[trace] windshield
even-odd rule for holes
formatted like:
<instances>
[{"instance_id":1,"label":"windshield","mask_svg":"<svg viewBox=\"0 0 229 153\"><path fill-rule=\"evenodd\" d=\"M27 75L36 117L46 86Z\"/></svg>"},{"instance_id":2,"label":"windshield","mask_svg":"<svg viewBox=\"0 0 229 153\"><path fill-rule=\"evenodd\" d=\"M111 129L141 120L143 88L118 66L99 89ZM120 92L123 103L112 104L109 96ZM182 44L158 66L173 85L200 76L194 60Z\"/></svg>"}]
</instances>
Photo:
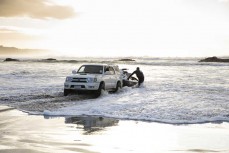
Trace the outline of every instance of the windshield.
<instances>
[{"instance_id":1,"label":"windshield","mask_svg":"<svg viewBox=\"0 0 229 153\"><path fill-rule=\"evenodd\" d=\"M84 65L80 67L77 73L85 73L98 74L102 74L103 72L103 66L89 65Z\"/></svg>"}]
</instances>

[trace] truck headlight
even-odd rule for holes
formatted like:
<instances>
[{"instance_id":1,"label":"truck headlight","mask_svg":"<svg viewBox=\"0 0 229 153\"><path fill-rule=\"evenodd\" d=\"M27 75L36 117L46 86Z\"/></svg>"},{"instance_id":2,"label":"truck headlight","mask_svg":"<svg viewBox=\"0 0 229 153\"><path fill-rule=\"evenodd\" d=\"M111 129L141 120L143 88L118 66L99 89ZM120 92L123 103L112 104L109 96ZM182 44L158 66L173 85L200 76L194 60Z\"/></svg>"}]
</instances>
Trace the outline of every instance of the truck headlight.
<instances>
[{"instance_id":1,"label":"truck headlight","mask_svg":"<svg viewBox=\"0 0 229 153\"><path fill-rule=\"evenodd\" d=\"M97 82L97 78L87 78L87 82L90 83Z\"/></svg>"},{"instance_id":2,"label":"truck headlight","mask_svg":"<svg viewBox=\"0 0 229 153\"><path fill-rule=\"evenodd\" d=\"M66 81L65 79L66 82L71 82L72 81L72 77L66 77Z\"/></svg>"}]
</instances>

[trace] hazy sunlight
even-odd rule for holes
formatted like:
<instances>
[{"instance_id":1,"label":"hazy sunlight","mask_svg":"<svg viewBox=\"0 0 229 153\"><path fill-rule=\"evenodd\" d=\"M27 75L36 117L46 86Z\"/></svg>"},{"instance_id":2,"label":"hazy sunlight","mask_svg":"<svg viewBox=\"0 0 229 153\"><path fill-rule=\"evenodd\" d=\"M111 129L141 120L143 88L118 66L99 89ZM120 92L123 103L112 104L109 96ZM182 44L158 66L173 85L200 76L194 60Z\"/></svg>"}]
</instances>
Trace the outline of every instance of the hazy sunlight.
<instances>
[{"instance_id":1,"label":"hazy sunlight","mask_svg":"<svg viewBox=\"0 0 229 153\"><path fill-rule=\"evenodd\" d=\"M53 14L50 9L46 14L39 14L28 9L27 12L15 12L15 14L3 11L0 18L1 26L0 24L1 41L3 46L12 46L20 48L31 48L48 49L57 54L68 56L68 55L81 56L198 56L227 55L229 48L229 38L228 1L216 0L183 1L181 0L145 0L141 1L137 0L115 0L100 0L96 1L90 0L82 0L76 1L72 0L60 1L48 4L54 9L62 8L57 14ZM43 0L43 3L37 4L40 8L48 0Z\"/></svg>"}]
</instances>

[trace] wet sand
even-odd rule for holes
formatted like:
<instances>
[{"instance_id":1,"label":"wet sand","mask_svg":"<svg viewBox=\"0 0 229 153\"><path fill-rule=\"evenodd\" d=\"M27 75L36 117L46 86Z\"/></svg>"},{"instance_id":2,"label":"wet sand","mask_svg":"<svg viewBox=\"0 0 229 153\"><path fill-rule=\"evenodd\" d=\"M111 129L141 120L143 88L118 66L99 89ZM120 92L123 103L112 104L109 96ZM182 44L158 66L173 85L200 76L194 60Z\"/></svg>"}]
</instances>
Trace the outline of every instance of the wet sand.
<instances>
[{"instance_id":1,"label":"wet sand","mask_svg":"<svg viewBox=\"0 0 229 153\"><path fill-rule=\"evenodd\" d=\"M45 116L29 115L15 109L4 106L0 106L0 153L83 153L153 153L165 153L169 152L174 153L203 153L220 152L224 153L229 152L229 123L214 123L183 125L175 125L151 122L147 122L127 120L120 120L109 118L83 116L69 117L56 117L54 118Z\"/></svg>"}]
</instances>

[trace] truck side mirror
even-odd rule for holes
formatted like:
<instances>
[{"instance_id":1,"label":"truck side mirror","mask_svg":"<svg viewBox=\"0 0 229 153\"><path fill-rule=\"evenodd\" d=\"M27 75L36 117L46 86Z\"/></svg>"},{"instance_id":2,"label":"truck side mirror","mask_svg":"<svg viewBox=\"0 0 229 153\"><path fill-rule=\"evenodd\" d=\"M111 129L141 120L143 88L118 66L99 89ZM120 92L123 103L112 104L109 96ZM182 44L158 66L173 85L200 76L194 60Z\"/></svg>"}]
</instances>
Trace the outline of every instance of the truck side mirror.
<instances>
[{"instance_id":1,"label":"truck side mirror","mask_svg":"<svg viewBox=\"0 0 229 153\"><path fill-rule=\"evenodd\" d=\"M77 74L77 70L73 70L72 73L73 74Z\"/></svg>"}]
</instances>

